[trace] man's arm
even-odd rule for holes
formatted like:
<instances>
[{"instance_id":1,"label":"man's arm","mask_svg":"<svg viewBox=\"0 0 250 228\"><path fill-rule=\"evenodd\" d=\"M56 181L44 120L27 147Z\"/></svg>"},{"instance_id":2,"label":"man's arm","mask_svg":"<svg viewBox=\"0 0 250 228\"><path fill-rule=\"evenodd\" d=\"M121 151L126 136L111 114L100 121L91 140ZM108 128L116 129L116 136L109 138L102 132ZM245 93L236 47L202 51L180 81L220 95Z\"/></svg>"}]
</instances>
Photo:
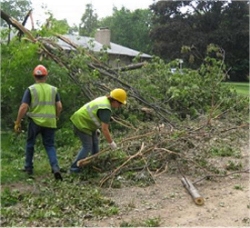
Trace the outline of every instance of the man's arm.
<instances>
[{"instance_id":1,"label":"man's arm","mask_svg":"<svg viewBox=\"0 0 250 228\"><path fill-rule=\"evenodd\" d=\"M99 109L97 113L97 116L100 118L101 122L101 129L103 134L105 138L109 144L113 141L109 130L109 126L111 115L111 110L107 109Z\"/></svg>"},{"instance_id":2,"label":"man's arm","mask_svg":"<svg viewBox=\"0 0 250 228\"><path fill-rule=\"evenodd\" d=\"M29 106L31 102L31 97L30 90L28 89L26 89L23 96L21 104L19 108L17 117L15 122L16 124L20 124L22 119L25 115L27 112L29 108Z\"/></svg>"},{"instance_id":3,"label":"man's arm","mask_svg":"<svg viewBox=\"0 0 250 228\"><path fill-rule=\"evenodd\" d=\"M113 140L112 140L109 129L109 124L105 123L102 122L101 126L102 132L105 138L109 144L112 143Z\"/></svg>"},{"instance_id":4,"label":"man's arm","mask_svg":"<svg viewBox=\"0 0 250 228\"><path fill-rule=\"evenodd\" d=\"M62 109L62 102L61 102L59 93L57 91L56 98L56 118L59 119Z\"/></svg>"},{"instance_id":5,"label":"man's arm","mask_svg":"<svg viewBox=\"0 0 250 228\"><path fill-rule=\"evenodd\" d=\"M56 118L59 118L60 114L62 110L62 105L61 101L57 101L56 104Z\"/></svg>"},{"instance_id":6,"label":"man's arm","mask_svg":"<svg viewBox=\"0 0 250 228\"><path fill-rule=\"evenodd\" d=\"M29 105L26 103L22 103L19 108L18 113L16 120L16 123L21 123L22 118L24 117L29 108Z\"/></svg>"}]
</instances>

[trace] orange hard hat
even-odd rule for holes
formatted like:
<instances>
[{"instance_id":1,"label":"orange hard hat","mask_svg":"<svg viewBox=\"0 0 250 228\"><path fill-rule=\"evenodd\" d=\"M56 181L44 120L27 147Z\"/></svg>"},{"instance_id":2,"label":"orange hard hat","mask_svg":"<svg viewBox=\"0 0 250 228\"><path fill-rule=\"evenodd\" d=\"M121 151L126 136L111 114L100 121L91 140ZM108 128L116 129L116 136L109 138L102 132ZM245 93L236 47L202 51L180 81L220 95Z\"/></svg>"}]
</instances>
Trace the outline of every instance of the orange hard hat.
<instances>
[{"instance_id":1,"label":"orange hard hat","mask_svg":"<svg viewBox=\"0 0 250 228\"><path fill-rule=\"evenodd\" d=\"M35 67L33 73L34 76L47 76L48 75L48 71L47 71L46 67L43 66L43 65L39 65Z\"/></svg>"}]
</instances>

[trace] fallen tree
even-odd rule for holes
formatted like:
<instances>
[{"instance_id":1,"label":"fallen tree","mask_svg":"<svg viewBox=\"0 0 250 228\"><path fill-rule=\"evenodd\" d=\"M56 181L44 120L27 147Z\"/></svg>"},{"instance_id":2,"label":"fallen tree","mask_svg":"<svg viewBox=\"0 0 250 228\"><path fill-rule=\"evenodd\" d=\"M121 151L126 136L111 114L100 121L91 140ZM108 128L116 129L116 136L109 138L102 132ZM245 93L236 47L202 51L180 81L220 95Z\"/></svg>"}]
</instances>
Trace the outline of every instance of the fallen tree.
<instances>
[{"instance_id":1,"label":"fallen tree","mask_svg":"<svg viewBox=\"0 0 250 228\"><path fill-rule=\"evenodd\" d=\"M39 54L42 56L46 56L46 58L50 58L62 67L66 68L68 70L70 79L77 85L79 85L84 95L90 100L94 98L94 92L90 90L88 86L83 85L79 80L78 76L78 72L82 70L80 66L71 66L70 61L69 53L62 48L55 40L49 38L39 37L34 37L31 32L27 29L20 23L13 18L1 11L1 17L9 24L13 26L19 30L22 34L27 36L27 37L30 42L39 43L40 49ZM107 66L99 60L92 54L88 50L84 49L84 53L90 60L87 64L90 69L98 71L102 77L108 78L108 81L112 81L126 90L129 94L129 95L135 99L142 105L152 109L155 111L155 115L162 121L167 122L172 126L175 125L165 116L172 114L170 110L166 109L148 101L142 96L138 90L119 78L119 75L116 69L114 70ZM74 43L60 34L55 34L55 37L65 42L76 50L72 54L74 55L81 54L83 48ZM103 92L108 93L110 90L110 88L101 85L95 86L95 90L100 90ZM128 66L128 68L138 68L138 65L136 67L132 66ZM146 64L144 63L139 65L141 67Z\"/></svg>"}]
</instances>

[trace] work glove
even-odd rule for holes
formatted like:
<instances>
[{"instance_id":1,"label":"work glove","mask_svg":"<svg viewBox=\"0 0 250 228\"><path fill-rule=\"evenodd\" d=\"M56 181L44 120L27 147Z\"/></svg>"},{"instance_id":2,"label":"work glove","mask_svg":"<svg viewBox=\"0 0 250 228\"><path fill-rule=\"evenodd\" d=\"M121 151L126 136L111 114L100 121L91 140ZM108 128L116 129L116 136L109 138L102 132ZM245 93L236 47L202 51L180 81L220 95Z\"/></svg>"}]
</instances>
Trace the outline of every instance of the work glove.
<instances>
[{"instance_id":1,"label":"work glove","mask_svg":"<svg viewBox=\"0 0 250 228\"><path fill-rule=\"evenodd\" d=\"M118 149L117 148L117 146L115 142L113 141L109 144L112 150Z\"/></svg>"},{"instance_id":2,"label":"work glove","mask_svg":"<svg viewBox=\"0 0 250 228\"><path fill-rule=\"evenodd\" d=\"M21 133L21 123L16 121L14 122L15 126L14 124L14 129L15 133Z\"/></svg>"},{"instance_id":3,"label":"work glove","mask_svg":"<svg viewBox=\"0 0 250 228\"><path fill-rule=\"evenodd\" d=\"M97 128L96 133L97 137L99 137L101 133L102 132L98 129Z\"/></svg>"}]
</instances>

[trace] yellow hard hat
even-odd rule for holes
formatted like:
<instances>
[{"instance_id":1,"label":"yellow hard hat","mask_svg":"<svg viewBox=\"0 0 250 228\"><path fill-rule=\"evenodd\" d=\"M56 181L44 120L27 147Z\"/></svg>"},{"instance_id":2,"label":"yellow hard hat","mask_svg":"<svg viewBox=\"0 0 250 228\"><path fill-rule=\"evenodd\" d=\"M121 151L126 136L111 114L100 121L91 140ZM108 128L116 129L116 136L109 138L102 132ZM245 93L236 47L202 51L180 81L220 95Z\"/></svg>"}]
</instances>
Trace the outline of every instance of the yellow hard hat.
<instances>
[{"instance_id":1,"label":"yellow hard hat","mask_svg":"<svg viewBox=\"0 0 250 228\"><path fill-rule=\"evenodd\" d=\"M123 104L126 104L127 94L128 93L124 92L126 91L120 88L117 88L115 89L110 92L110 96L114 99Z\"/></svg>"}]
</instances>

